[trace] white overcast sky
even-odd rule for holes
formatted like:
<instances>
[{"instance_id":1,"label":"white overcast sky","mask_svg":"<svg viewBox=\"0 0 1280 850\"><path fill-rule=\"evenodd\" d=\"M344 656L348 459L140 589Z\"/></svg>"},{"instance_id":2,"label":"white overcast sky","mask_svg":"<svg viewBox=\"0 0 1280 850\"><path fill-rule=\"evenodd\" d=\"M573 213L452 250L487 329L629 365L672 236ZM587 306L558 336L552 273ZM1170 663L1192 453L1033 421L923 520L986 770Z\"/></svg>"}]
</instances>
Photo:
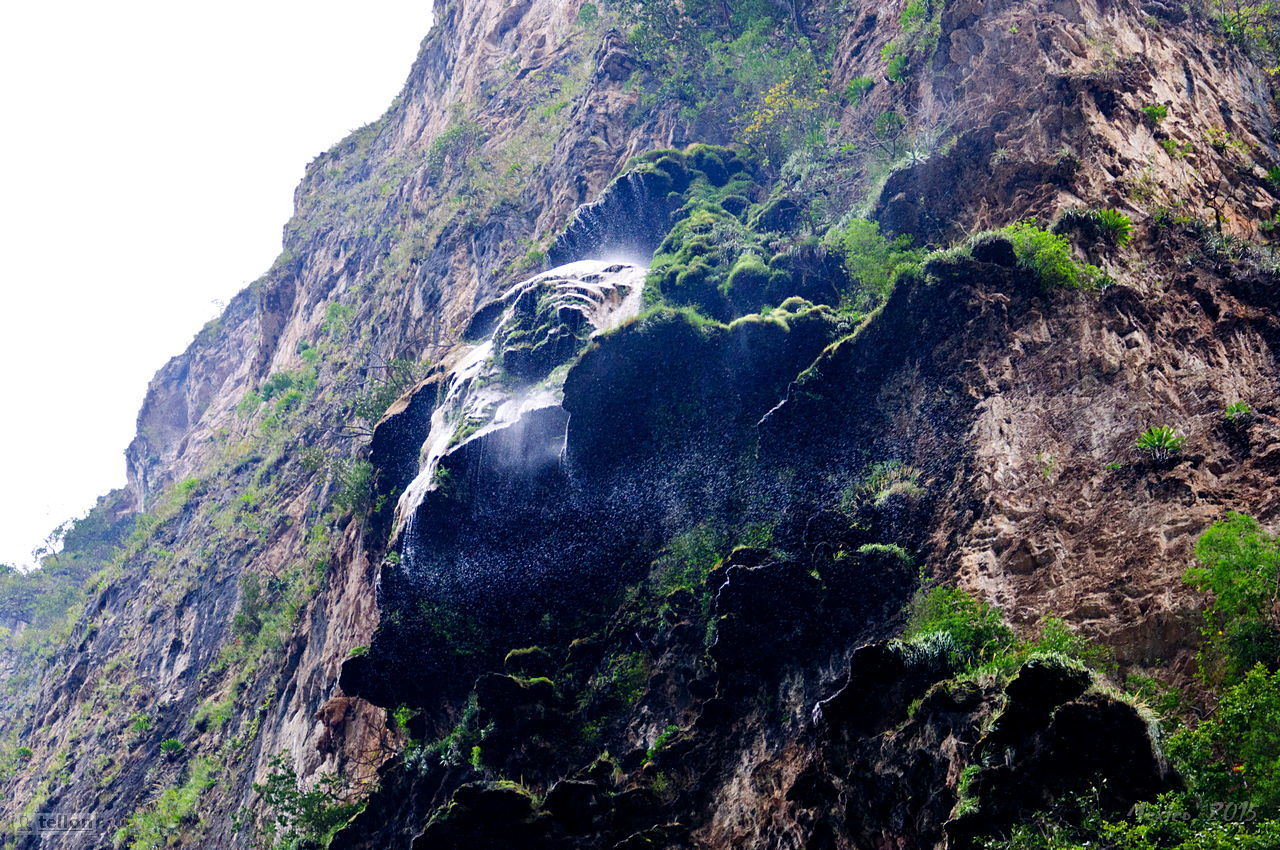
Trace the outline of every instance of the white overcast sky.
<instances>
[{"instance_id":1,"label":"white overcast sky","mask_svg":"<svg viewBox=\"0 0 1280 850\"><path fill-rule=\"evenodd\" d=\"M0 156L6 171L0 196L0 562L24 563L54 525L87 509L98 495L125 482L123 455L149 378L168 358L180 352L223 302L266 270L278 252L294 189L307 162L351 131L380 116L400 89L430 22L430 1L234 0L202 4L155 0L16 0L0 5Z\"/></svg>"}]
</instances>

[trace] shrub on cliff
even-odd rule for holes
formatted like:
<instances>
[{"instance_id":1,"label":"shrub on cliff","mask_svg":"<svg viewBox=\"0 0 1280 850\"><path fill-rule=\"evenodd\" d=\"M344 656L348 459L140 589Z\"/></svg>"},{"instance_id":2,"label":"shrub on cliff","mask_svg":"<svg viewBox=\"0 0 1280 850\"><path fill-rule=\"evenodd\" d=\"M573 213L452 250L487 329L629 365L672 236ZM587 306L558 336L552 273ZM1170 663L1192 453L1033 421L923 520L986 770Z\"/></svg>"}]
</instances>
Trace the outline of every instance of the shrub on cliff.
<instances>
[{"instance_id":1,"label":"shrub on cliff","mask_svg":"<svg viewBox=\"0 0 1280 850\"><path fill-rule=\"evenodd\" d=\"M903 638L910 641L924 638L935 633L944 633L966 658L980 662L989 661L1008 651L1015 643L1015 636L998 609L983 601L975 599L963 590L945 586L935 586L922 591L913 602Z\"/></svg>"},{"instance_id":2,"label":"shrub on cliff","mask_svg":"<svg viewBox=\"0 0 1280 850\"><path fill-rule=\"evenodd\" d=\"M900 235L890 239L882 235L877 222L858 218L849 220L839 231L833 231L834 240L841 252L846 270L857 287L850 297L851 301L862 307L873 306L887 298L900 271L919 262L925 254L923 250L911 248L911 236Z\"/></svg>"},{"instance_id":3,"label":"shrub on cliff","mask_svg":"<svg viewBox=\"0 0 1280 850\"><path fill-rule=\"evenodd\" d=\"M1274 813L1280 809L1280 672L1272 673L1259 664L1249 670L1238 683L1225 690L1214 713L1193 728L1181 731L1170 738L1168 753L1181 767L1181 772L1191 788L1210 800L1243 802L1251 804L1257 811Z\"/></svg>"},{"instance_id":4,"label":"shrub on cliff","mask_svg":"<svg viewBox=\"0 0 1280 850\"><path fill-rule=\"evenodd\" d=\"M957 588L936 584L921 590L912 602L903 636L905 640L917 644L942 637L947 643L959 648L951 660L960 668L974 668L990 672L1008 672L1018 669L1025 661L1038 656L1053 656L1079 663L1096 670L1107 671L1115 666L1109 650L1073 630L1060 618L1048 616L1042 618L1034 635L1020 638L1010 627L999 609Z\"/></svg>"},{"instance_id":5,"label":"shrub on cliff","mask_svg":"<svg viewBox=\"0 0 1280 850\"><path fill-rule=\"evenodd\" d=\"M1262 663L1274 669L1280 659L1280 635L1272 613L1280 599L1277 583L1280 578L1280 540L1262 529L1256 520L1244 514L1231 512L1226 519L1214 524L1201 535L1194 549L1198 565L1186 571L1184 578L1190 585L1212 595L1201 629L1203 643L1199 656L1202 674L1210 681L1236 681L1256 664Z\"/></svg>"},{"instance_id":6,"label":"shrub on cliff","mask_svg":"<svg viewBox=\"0 0 1280 850\"><path fill-rule=\"evenodd\" d=\"M253 820L261 840L257 846L279 850L309 846L327 846L333 835L363 808L363 803L352 798L341 779L335 774L321 774L310 790L304 790L297 775L284 753L271 758L269 772L264 782L251 786L261 799L262 807L256 811L244 810L243 815Z\"/></svg>"},{"instance_id":7,"label":"shrub on cliff","mask_svg":"<svg viewBox=\"0 0 1280 850\"><path fill-rule=\"evenodd\" d=\"M1268 850L1280 846L1280 752L1280 672L1275 672L1280 646L1272 613L1278 601L1277 582L1280 575L1280 541L1247 515L1234 512L1202 533L1195 549L1198 566L1186 571L1186 581L1213 595L1205 614L1200 660L1207 683L1223 689L1211 714L1186 717L1187 725L1171 734L1164 748L1185 783L1185 789L1138 805L1122 819L1106 820L1087 800L1041 813L1015 829L1009 838L988 841L990 850L1065 850L1088 845L1123 850Z\"/></svg>"},{"instance_id":8,"label":"shrub on cliff","mask_svg":"<svg viewBox=\"0 0 1280 850\"><path fill-rule=\"evenodd\" d=\"M1046 231L1029 220L1007 226L1001 231L1012 243L1015 256L1020 266L1036 275L1046 288L1095 289L1102 287L1109 281L1099 268L1090 264L1077 262L1072 256L1070 243L1064 236Z\"/></svg>"}]
</instances>

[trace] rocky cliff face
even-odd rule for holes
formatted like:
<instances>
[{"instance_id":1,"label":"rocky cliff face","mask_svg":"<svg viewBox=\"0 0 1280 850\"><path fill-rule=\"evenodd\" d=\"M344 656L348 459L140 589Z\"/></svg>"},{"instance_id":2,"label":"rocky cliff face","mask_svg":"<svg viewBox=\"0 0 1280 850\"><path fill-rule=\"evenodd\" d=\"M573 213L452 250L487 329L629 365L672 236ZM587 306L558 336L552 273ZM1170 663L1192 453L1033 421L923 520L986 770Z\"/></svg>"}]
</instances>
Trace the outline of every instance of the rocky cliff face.
<instances>
[{"instance_id":1,"label":"rocky cliff face","mask_svg":"<svg viewBox=\"0 0 1280 850\"><path fill-rule=\"evenodd\" d=\"M1125 2L862 4L764 9L706 9L673 32L722 27L698 101L634 21L592 4L445 2L396 103L308 167L278 262L153 379L129 453L130 491L101 506L62 557L83 575L64 619L3 613L7 767L0 817L24 830L46 812L93 814L88 832L13 831L20 847L170 846L499 847L964 847L1104 778L1115 810L1176 785L1141 715L1091 672L1043 658L1005 676L968 678L949 653L893 641L924 569L1002 607L1023 631L1051 613L1111 648L1123 669L1188 678L1200 603L1179 583L1197 534L1229 508L1275 521L1279 436L1275 255L1257 241L1276 213L1274 114L1267 75L1198 10ZM1134 454L1136 435L1165 423L1187 438L1181 454L1157 461ZM1100 229L1096 209L1121 211L1134 232ZM968 238L1034 216L1057 232L1005 230ZM751 70L725 84L724 44ZM1233 423L1221 411L1243 400L1253 413Z\"/></svg>"}]
</instances>

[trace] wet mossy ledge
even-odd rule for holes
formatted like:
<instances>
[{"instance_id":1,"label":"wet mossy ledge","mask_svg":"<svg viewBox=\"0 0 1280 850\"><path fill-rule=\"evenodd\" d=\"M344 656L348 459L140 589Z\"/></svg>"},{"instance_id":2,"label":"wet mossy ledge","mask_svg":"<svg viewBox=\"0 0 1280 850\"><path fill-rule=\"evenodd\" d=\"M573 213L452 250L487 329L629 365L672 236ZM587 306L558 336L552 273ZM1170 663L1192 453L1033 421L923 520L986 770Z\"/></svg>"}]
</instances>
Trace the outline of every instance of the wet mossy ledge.
<instances>
[{"instance_id":1,"label":"wet mossy ledge","mask_svg":"<svg viewBox=\"0 0 1280 850\"><path fill-rule=\"evenodd\" d=\"M442 462L440 487L428 496L414 546L433 566L390 563L384 570L384 597L392 612L368 656L348 661L342 685L381 704L395 700L394 670L410 658L426 667L412 700L467 687L471 676L513 647L492 639L498 632L534 644L556 635L541 622L580 622L635 579L637 564L663 540L710 517L747 523L803 505L830 503L835 480L848 480L851 468L906 454L902 446L884 444L889 418L875 397L899 369L933 360L939 377L966 322L1001 318L980 309L988 290L1019 292L1024 299L1041 298L1070 281L1092 280L1065 238L1027 222L976 237L957 247L927 253L880 234L876 223L854 218L824 239L752 228L792 226L748 160L728 149L697 144L684 151L656 151L633 160L627 174L646 175L648 189L670 201L672 225L657 255L645 292L647 310L598 335L535 286L525 289L494 347L506 370L527 381L564 369L563 410L539 414L537 432L564 436L560 462L519 483L490 462L518 450L503 434L482 436ZM918 457L942 446L930 463L942 469L952 463L969 410L949 393L923 420L948 423L911 451ZM678 283L682 258L724 278L695 299ZM859 375L838 374L826 393L819 378L847 351L856 351ZM736 235L759 247L740 250L732 239L710 239L731 218ZM484 307L465 336L477 340L497 314ZM565 540L530 551L524 544L534 534ZM758 258L768 246L775 249L767 266ZM793 294L798 285L819 300ZM751 301L733 300L749 290Z\"/></svg>"}]
</instances>

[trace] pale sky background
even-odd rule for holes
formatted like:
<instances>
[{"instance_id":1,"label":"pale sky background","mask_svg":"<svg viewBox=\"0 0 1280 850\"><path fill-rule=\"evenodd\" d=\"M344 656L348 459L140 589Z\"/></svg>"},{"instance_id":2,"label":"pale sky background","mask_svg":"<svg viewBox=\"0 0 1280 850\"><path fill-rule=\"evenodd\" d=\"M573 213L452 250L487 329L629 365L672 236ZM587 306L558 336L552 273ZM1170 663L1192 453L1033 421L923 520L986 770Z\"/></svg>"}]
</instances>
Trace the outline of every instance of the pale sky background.
<instances>
[{"instance_id":1,"label":"pale sky background","mask_svg":"<svg viewBox=\"0 0 1280 850\"><path fill-rule=\"evenodd\" d=\"M282 227L291 212L293 190L309 161L358 127L379 117L400 90L430 22L430 0L366 0L357 4L322 0L226 0L212 5L168 0L48 0L0 5L0 162L7 163L0 200L0 562L25 563L55 525L90 508L98 495L125 483L124 455L149 378L168 358L178 353L231 296L266 270L280 249Z\"/></svg>"}]
</instances>

